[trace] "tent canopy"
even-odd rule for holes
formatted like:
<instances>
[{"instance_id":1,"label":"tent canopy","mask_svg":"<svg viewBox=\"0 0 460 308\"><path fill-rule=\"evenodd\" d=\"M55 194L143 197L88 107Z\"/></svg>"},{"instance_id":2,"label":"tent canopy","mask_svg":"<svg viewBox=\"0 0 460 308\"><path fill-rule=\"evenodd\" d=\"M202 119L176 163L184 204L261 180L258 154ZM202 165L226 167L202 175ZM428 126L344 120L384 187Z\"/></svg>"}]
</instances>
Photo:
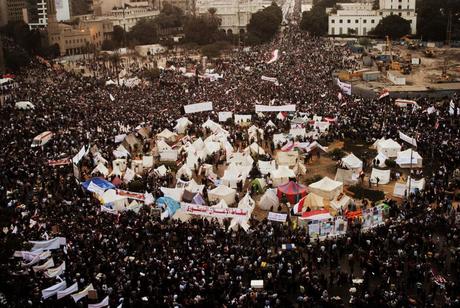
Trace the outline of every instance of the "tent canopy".
<instances>
[{"instance_id":1,"label":"tent canopy","mask_svg":"<svg viewBox=\"0 0 460 308\"><path fill-rule=\"evenodd\" d=\"M333 180L328 177L324 177L324 178L317 182L310 184L309 187L311 191L329 200L332 200L343 191L343 183L338 181Z\"/></svg>"},{"instance_id":2,"label":"tent canopy","mask_svg":"<svg viewBox=\"0 0 460 308\"><path fill-rule=\"evenodd\" d=\"M31 110L35 109L35 107L31 102L27 101L20 101L15 103L15 107L16 109L25 110Z\"/></svg>"},{"instance_id":3,"label":"tent canopy","mask_svg":"<svg viewBox=\"0 0 460 308\"><path fill-rule=\"evenodd\" d=\"M261 198L259 202L259 207L262 209L267 211L273 209L277 209L279 205L279 200L277 196L276 191L275 189L267 189L263 196Z\"/></svg>"},{"instance_id":4,"label":"tent canopy","mask_svg":"<svg viewBox=\"0 0 460 308\"><path fill-rule=\"evenodd\" d=\"M284 185L278 186L277 191L277 197L281 199L283 195L285 195L289 203L294 204L300 200L301 198L307 194L307 188L304 186L295 182L291 181Z\"/></svg>"},{"instance_id":5,"label":"tent canopy","mask_svg":"<svg viewBox=\"0 0 460 308\"><path fill-rule=\"evenodd\" d=\"M357 157L352 153L346 156L347 157L342 158L342 162L346 167L355 171L356 170L361 170L363 166L363 162Z\"/></svg>"}]
</instances>

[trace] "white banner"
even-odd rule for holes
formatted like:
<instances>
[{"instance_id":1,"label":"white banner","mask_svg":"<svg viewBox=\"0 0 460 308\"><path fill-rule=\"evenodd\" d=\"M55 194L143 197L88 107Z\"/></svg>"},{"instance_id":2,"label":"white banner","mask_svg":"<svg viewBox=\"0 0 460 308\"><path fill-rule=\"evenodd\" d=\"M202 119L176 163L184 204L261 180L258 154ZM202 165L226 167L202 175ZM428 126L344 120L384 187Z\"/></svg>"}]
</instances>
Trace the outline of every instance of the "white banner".
<instances>
[{"instance_id":1,"label":"white banner","mask_svg":"<svg viewBox=\"0 0 460 308\"><path fill-rule=\"evenodd\" d=\"M60 299L78 291L78 282L75 282L74 284L67 288L61 291L58 291L57 294L57 299Z\"/></svg>"},{"instance_id":2,"label":"white banner","mask_svg":"<svg viewBox=\"0 0 460 308\"><path fill-rule=\"evenodd\" d=\"M88 304L88 308L100 308L105 307L109 305L109 296L106 296L100 303L94 304Z\"/></svg>"},{"instance_id":3,"label":"white banner","mask_svg":"<svg viewBox=\"0 0 460 308\"><path fill-rule=\"evenodd\" d=\"M287 218L287 214L271 212L269 212L268 215L267 219L271 221L282 222L286 222Z\"/></svg>"},{"instance_id":4,"label":"white banner","mask_svg":"<svg viewBox=\"0 0 460 308\"><path fill-rule=\"evenodd\" d=\"M405 134L400 131L399 134L399 138L408 143L416 147L417 147L417 143L415 138L412 138Z\"/></svg>"},{"instance_id":5,"label":"white banner","mask_svg":"<svg viewBox=\"0 0 460 308\"><path fill-rule=\"evenodd\" d=\"M218 114L218 118L219 122L225 122L230 118L232 118L233 114L232 112L219 112Z\"/></svg>"},{"instance_id":6,"label":"white banner","mask_svg":"<svg viewBox=\"0 0 460 308\"><path fill-rule=\"evenodd\" d=\"M28 241L33 244L32 251L33 251L40 249L45 250L50 250L57 249L62 245L66 245L66 238L62 237L56 237L56 238L46 241Z\"/></svg>"},{"instance_id":7,"label":"white banner","mask_svg":"<svg viewBox=\"0 0 460 308\"><path fill-rule=\"evenodd\" d=\"M256 105L255 107L255 111L256 113L263 112L295 112L296 110L296 105L294 104L290 104L288 105L278 106L260 105Z\"/></svg>"},{"instance_id":8,"label":"white banner","mask_svg":"<svg viewBox=\"0 0 460 308\"><path fill-rule=\"evenodd\" d=\"M219 218L243 218L247 216L248 212L245 210L237 208L212 208L212 207L186 203L181 202L181 209L184 213L193 215L210 217Z\"/></svg>"},{"instance_id":9,"label":"white banner","mask_svg":"<svg viewBox=\"0 0 460 308\"><path fill-rule=\"evenodd\" d=\"M94 290L94 288L92 284L91 284L85 288L85 289L78 293L73 294L71 295L75 303L79 301L81 299L87 296L89 290Z\"/></svg>"},{"instance_id":10,"label":"white banner","mask_svg":"<svg viewBox=\"0 0 460 308\"><path fill-rule=\"evenodd\" d=\"M59 283L52 286L41 291L42 293L42 298L45 299L46 299L58 293L58 291L62 290L66 288L66 281L63 281Z\"/></svg>"},{"instance_id":11,"label":"white banner","mask_svg":"<svg viewBox=\"0 0 460 308\"><path fill-rule=\"evenodd\" d=\"M33 271L36 272L43 271L54 266L55 266L53 258L50 258L48 261L41 265L35 266L32 267Z\"/></svg>"},{"instance_id":12,"label":"white banner","mask_svg":"<svg viewBox=\"0 0 460 308\"><path fill-rule=\"evenodd\" d=\"M337 78L336 80L337 84L344 94L351 95L351 84L346 83L342 82Z\"/></svg>"},{"instance_id":13,"label":"white banner","mask_svg":"<svg viewBox=\"0 0 460 308\"><path fill-rule=\"evenodd\" d=\"M120 135L116 135L114 138L114 142L116 143L120 143L123 142L127 135L128 134L118 134Z\"/></svg>"},{"instance_id":14,"label":"white banner","mask_svg":"<svg viewBox=\"0 0 460 308\"><path fill-rule=\"evenodd\" d=\"M261 80L266 81L267 81L271 82L278 86L279 84L278 80L276 79L278 78L263 76L262 75Z\"/></svg>"},{"instance_id":15,"label":"white banner","mask_svg":"<svg viewBox=\"0 0 460 308\"><path fill-rule=\"evenodd\" d=\"M48 269L44 274L44 276L48 278L52 278L56 277L60 275L64 272L66 268L65 261L64 261L57 267Z\"/></svg>"},{"instance_id":16,"label":"white banner","mask_svg":"<svg viewBox=\"0 0 460 308\"><path fill-rule=\"evenodd\" d=\"M211 111L213 110L213 106L212 102L204 102L206 103L201 103L185 105L184 108L185 113L194 113L206 111Z\"/></svg>"}]
</instances>

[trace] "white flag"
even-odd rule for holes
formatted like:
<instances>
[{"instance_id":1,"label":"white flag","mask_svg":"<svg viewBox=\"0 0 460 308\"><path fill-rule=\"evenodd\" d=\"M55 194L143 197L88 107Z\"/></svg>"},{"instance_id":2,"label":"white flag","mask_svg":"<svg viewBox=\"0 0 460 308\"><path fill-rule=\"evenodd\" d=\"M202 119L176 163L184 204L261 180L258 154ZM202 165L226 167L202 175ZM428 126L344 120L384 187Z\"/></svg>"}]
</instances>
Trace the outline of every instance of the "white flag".
<instances>
[{"instance_id":1,"label":"white flag","mask_svg":"<svg viewBox=\"0 0 460 308\"><path fill-rule=\"evenodd\" d=\"M49 269L44 273L44 276L48 278L52 278L56 277L60 275L64 272L66 267L65 265L65 261L63 261L62 264L57 267Z\"/></svg>"},{"instance_id":2,"label":"white flag","mask_svg":"<svg viewBox=\"0 0 460 308\"><path fill-rule=\"evenodd\" d=\"M44 241L28 241L33 244L32 251L34 251L39 249L44 250L48 250L59 249L60 246L66 244L66 238L62 237L57 237L50 240Z\"/></svg>"},{"instance_id":3,"label":"white flag","mask_svg":"<svg viewBox=\"0 0 460 308\"><path fill-rule=\"evenodd\" d=\"M118 211L114 209L107 207L103 205L101 205L101 212L106 212L114 215L118 215Z\"/></svg>"},{"instance_id":4,"label":"white flag","mask_svg":"<svg viewBox=\"0 0 460 308\"><path fill-rule=\"evenodd\" d=\"M75 165L77 165L80 161L85 155L86 151L85 146L83 146L79 152L74 156L72 160Z\"/></svg>"},{"instance_id":5,"label":"white flag","mask_svg":"<svg viewBox=\"0 0 460 308\"><path fill-rule=\"evenodd\" d=\"M94 290L92 283L85 288L85 289L78 293L74 294L71 295L75 303L79 301L81 299L87 296L89 290Z\"/></svg>"},{"instance_id":6,"label":"white flag","mask_svg":"<svg viewBox=\"0 0 460 308\"><path fill-rule=\"evenodd\" d=\"M54 262L53 258L51 258L43 264L42 265L34 266L32 268L34 272L42 271L50 268L54 266Z\"/></svg>"},{"instance_id":7,"label":"white flag","mask_svg":"<svg viewBox=\"0 0 460 308\"><path fill-rule=\"evenodd\" d=\"M109 296L106 296L100 303L94 304L88 304L88 308L100 308L105 307L109 305Z\"/></svg>"},{"instance_id":8,"label":"white flag","mask_svg":"<svg viewBox=\"0 0 460 308\"><path fill-rule=\"evenodd\" d=\"M56 294L57 294L57 292L66 288L66 281L63 281L59 283L43 290L41 291L42 293L42 298L45 299L46 299Z\"/></svg>"},{"instance_id":9,"label":"white flag","mask_svg":"<svg viewBox=\"0 0 460 308\"><path fill-rule=\"evenodd\" d=\"M124 183L128 184L130 182L134 179L135 175L134 171L132 169L128 168L127 168L124 175L123 179Z\"/></svg>"},{"instance_id":10,"label":"white flag","mask_svg":"<svg viewBox=\"0 0 460 308\"><path fill-rule=\"evenodd\" d=\"M78 282L75 282L75 283L66 289L57 292L57 299L60 299L69 295L73 293L78 291Z\"/></svg>"},{"instance_id":11,"label":"white flag","mask_svg":"<svg viewBox=\"0 0 460 308\"><path fill-rule=\"evenodd\" d=\"M399 134L400 139L401 139L406 142L416 147L417 147L417 143L415 138L412 138L405 134L400 131Z\"/></svg>"},{"instance_id":12,"label":"white flag","mask_svg":"<svg viewBox=\"0 0 460 308\"><path fill-rule=\"evenodd\" d=\"M115 100L114 96L111 94L109 94L110 98L112 102Z\"/></svg>"}]
</instances>

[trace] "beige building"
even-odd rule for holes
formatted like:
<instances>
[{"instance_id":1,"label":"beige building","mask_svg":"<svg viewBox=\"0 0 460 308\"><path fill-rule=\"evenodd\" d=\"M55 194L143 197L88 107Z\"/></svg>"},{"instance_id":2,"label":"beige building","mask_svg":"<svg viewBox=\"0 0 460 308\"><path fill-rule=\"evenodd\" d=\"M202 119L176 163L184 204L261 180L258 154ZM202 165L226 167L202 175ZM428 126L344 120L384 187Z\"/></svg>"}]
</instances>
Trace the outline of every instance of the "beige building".
<instances>
[{"instance_id":1,"label":"beige building","mask_svg":"<svg viewBox=\"0 0 460 308\"><path fill-rule=\"evenodd\" d=\"M8 22L8 13L7 0L0 0L0 27L6 25Z\"/></svg>"},{"instance_id":2,"label":"beige building","mask_svg":"<svg viewBox=\"0 0 460 308\"><path fill-rule=\"evenodd\" d=\"M107 20L82 20L79 25L74 26L57 22L56 20L54 2L51 8L49 5L48 26L48 34L49 44L52 45L57 44L59 47L61 55L70 55L79 54L85 52L91 52L93 48L100 49L104 40L110 40L113 32L113 26L111 22ZM52 0L48 0L48 5L54 1Z\"/></svg>"},{"instance_id":3,"label":"beige building","mask_svg":"<svg viewBox=\"0 0 460 308\"><path fill-rule=\"evenodd\" d=\"M254 0L250 1L246 0L196 0L196 8L197 14L206 14L210 8L216 8L216 14L221 20L221 24L220 29L222 29L229 33L237 34L241 32L245 32L248 24L252 15L258 11L270 6L272 2L271 0Z\"/></svg>"},{"instance_id":4,"label":"beige building","mask_svg":"<svg viewBox=\"0 0 460 308\"><path fill-rule=\"evenodd\" d=\"M7 4L7 21L23 21L27 20L27 5L25 1L26 0L6 0Z\"/></svg>"}]
</instances>

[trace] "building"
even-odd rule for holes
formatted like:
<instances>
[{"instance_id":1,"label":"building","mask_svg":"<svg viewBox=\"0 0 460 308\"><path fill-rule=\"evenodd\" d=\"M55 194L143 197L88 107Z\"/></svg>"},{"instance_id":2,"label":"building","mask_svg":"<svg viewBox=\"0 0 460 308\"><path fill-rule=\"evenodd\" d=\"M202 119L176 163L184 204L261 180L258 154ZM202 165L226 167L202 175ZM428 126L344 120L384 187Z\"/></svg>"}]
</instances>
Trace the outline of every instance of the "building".
<instances>
[{"instance_id":1,"label":"building","mask_svg":"<svg viewBox=\"0 0 460 308\"><path fill-rule=\"evenodd\" d=\"M47 0L40 0L36 1L29 1L27 19L28 24L31 29L43 29L47 27L48 23L48 4ZM71 14L71 9L70 5L69 0L53 0L56 8L56 17L57 21L65 21L70 20Z\"/></svg>"},{"instance_id":2,"label":"building","mask_svg":"<svg viewBox=\"0 0 460 308\"><path fill-rule=\"evenodd\" d=\"M21 21L26 21L27 19L27 4L25 0L6 0L7 4L7 20L8 22Z\"/></svg>"},{"instance_id":3,"label":"building","mask_svg":"<svg viewBox=\"0 0 460 308\"><path fill-rule=\"evenodd\" d=\"M8 22L8 13L7 0L0 0L0 27L6 25Z\"/></svg>"},{"instance_id":4,"label":"building","mask_svg":"<svg viewBox=\"0 0 460 308\"><path fill-rule=\"evenodd\" d=\"M0 74L6 73L5 72L5 64L3 48L3 44L1 34L0 35Z\"/></svg>"},{"instance_id":5,"label":"building","mask_svg":"<svg viewBox=\"0 0 460 308\"><path fill-rule=\"evenodd\" d=\"M328 35L348 35L365 36L376 27L383 18L392 15L398 15L411 22L411 33L416 34L416 20L417 16L415 10L415 0L380 0L379 9L373 9L373 2L347 3L338 3L337 5L338 9L334 11L333 9L328 9L329 16L328 27Z\"/></svg>"},{"instance_id":6,"label":"building","mask_svg":"<svg viewBox=\"0 0 460 308\"><path fill-rule=\"evenodd\" d=\"M61 55L69 55L80 54L86 52L92 52L93 50L100 49L104 40L109 40L112 38L113 28L112 22L108 20L83 20L77 25L72 25L59 23L56 18L56 8L53 0L48 0L48 36L49 44L51 45L58 44Z\"/></svg>"},{"instance_id":7,"label":"building","mask_svg":"<svg viewBox=\"0 0 460 308\"><path fill-rule=\"evenodd\" d=\"M118 9L118 10L131 8L135 8L142 7L148 9L153 9L149 0L93 0L92 9L93 7L93 13L98 16L106 15L110 15L112 11Z\"/></svg>"},{"instance_id":8,"label":"building","mask_svg":"<svg viewBox=\"0 0 460 308\"><path fill-rule=\"evenodd\" d=\"M194 0L158 0L151 2L155 5L157 2L158 4L158 8L161 10L166 2L167 3L171 5L179 8L186 14L194 14L195 10L195 5L196 1Z\"/></svg>"},{"instance_id":9,"label":"building","mask_svg":"<svg viewBox=\"0 0 460 308\"><path fill-rule=\"evenodd\" d=\"M272 1L270 0L196 0L196 8L197 14L206 14L210 8L216 8L216 14L221 20L221 24L220 29L224 30L228 33L238 34L239 33L244 33L252 15L258 11L263 9L271 5Z\"/></svg>"}]
</instances>

